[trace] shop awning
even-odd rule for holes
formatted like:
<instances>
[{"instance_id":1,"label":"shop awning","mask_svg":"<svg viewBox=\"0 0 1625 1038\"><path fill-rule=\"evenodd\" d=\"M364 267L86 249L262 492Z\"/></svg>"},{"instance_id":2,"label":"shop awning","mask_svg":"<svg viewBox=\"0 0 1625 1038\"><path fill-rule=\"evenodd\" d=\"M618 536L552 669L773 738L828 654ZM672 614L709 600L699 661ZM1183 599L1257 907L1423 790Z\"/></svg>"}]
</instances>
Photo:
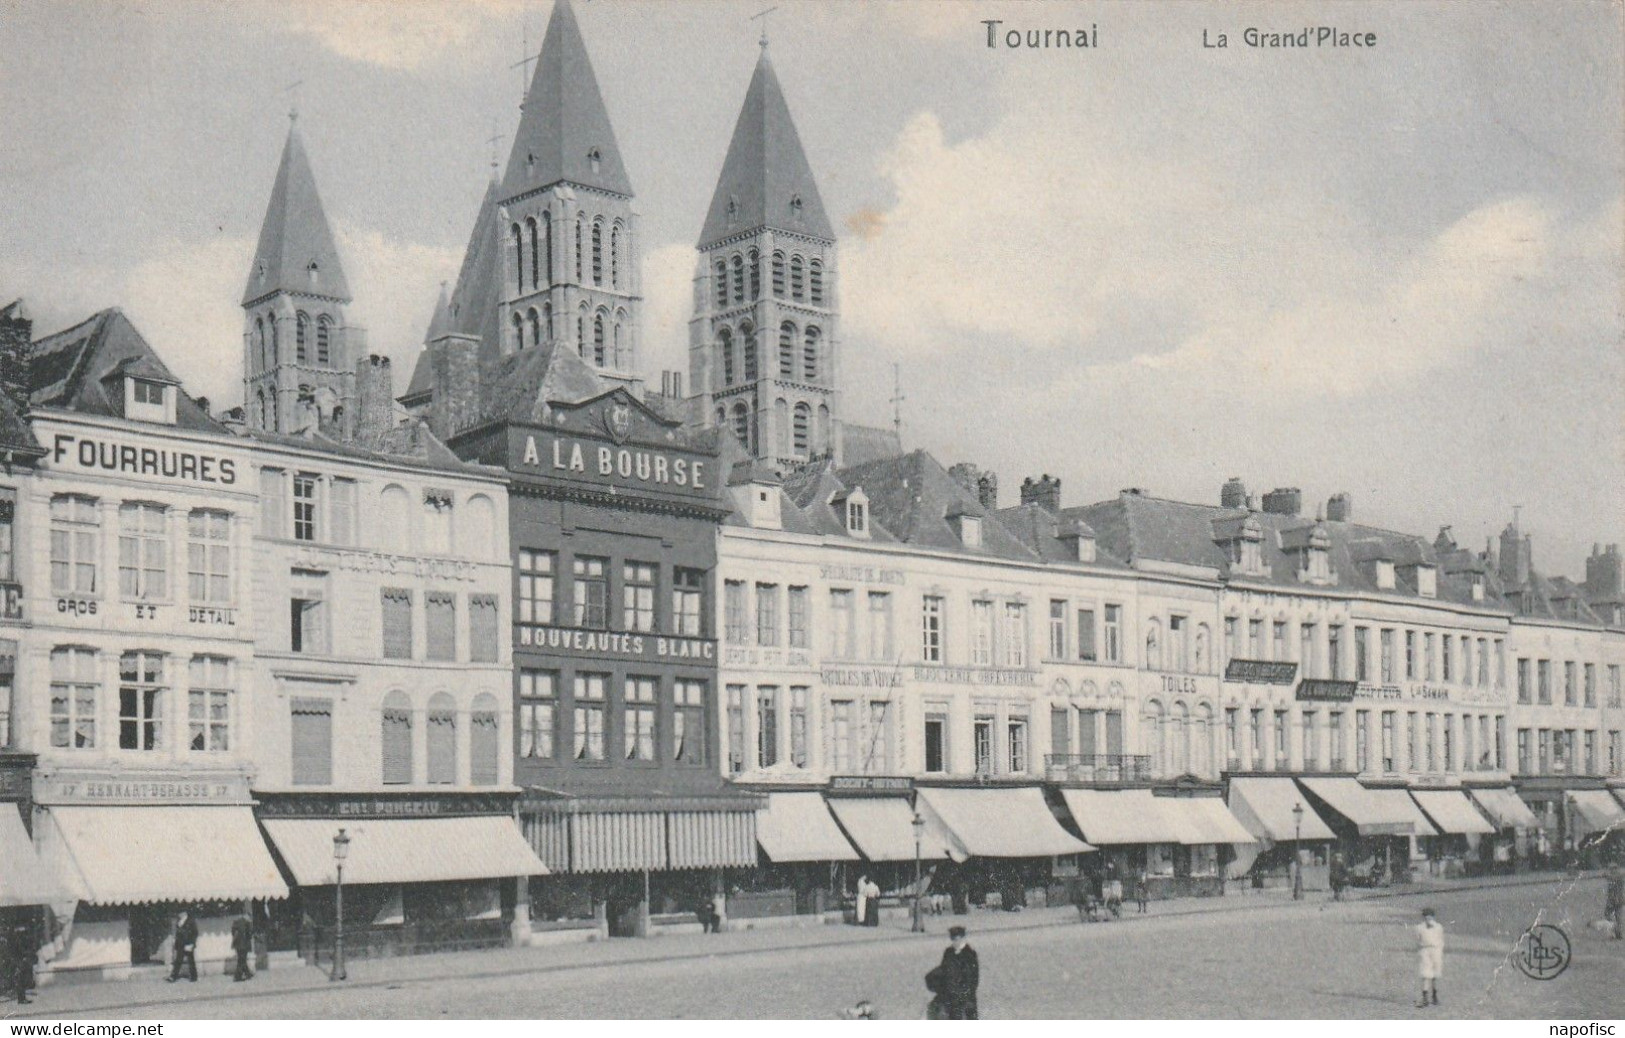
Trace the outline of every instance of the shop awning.
<instances>
[{"instance_id":1,"label":"shop awning","mask_svg":"<svg viewBox=\"0 0 1625 1038\"><path fill-rule=\"evenodd\" d=\"M661 871L668 868L665 840L664 813L659 811L604 811L569 815L570 871L578 873L632 871Z\"/></svg>"},{"instance_id":2,"label":"shop awning","mask_svg":"<svg viewBox=\"0 0 1625 1038\"><path fill-rule=\"evenodd\" d=\"M1363 786L1355 778L1306 778L1302 780L1304 786L1355 826L1359 835L1435 835L1436 831L1418 809L1405 789L1374 789Z\"/></svg>"},{"instance_id":3,"label":"shop awning","mask_svg":"<svg viewBox=\"0 0 1625 1038\"><path fill-rule=\"evenodd\" d=\"M1205 844L1253 844L1258 841L1240 822L1226 806L1221 798L1214 796L1162 798L1162 806L1183 812L1189 825L1201 838L1195 842Z\"/></svg>"},{"instance_id":4,"label":"shop awning","mask_svg":"<svg viewBox=\"0 0 1625 1038\"><path fill-rule=\"evenodd\" d=\"M1583 824L1581 828L1587 832L1612 829L1625 830L1625 808L1605 789L1571 791L1567 794L1577 815Z\"/></svg>"},{"instance_id":5,"label":"shop awning","mask_svg":"<svg viewBox=\"0 0 1625 1038\"><path fill-rule=\"evenodd\" d=\"M73 898L40 860L15 805L0 801L0 908L56 903Z\"/></svg>"},{"instance_id":6,"label":"shop awning","mask_svg":"<svg viewBox=\"0 0 1625 1038\"><path fill-rule=\"evenodd\" d=\"M914 814L907 799L899 796L881 797L865 797L831 796L828 801L829 807L852 842L865 859L874 862L915 860L915 844L912 821ZM920 853L922 860L935 861L947 858L964 859L952 837L943 829L939 819L927 812L921 812L926 824L921 834Z\"/></svg>"},{"instance_id":7,"label":"shop awning","mask_svg":"<svg viewBox=\"0 0 1625 1038\"><path fill-rule=\"evenodd\" d=\"M1444 790L1412 790L1411 795L1434 825L1445 834L1492 834L1497 830L1479 812L1463 792Z\"/></svg>"},{"instance_id":8,"label":"shop awning","mask_svg":"<svg viewBox=\"0 0 1625 1038\"><path fill-rule=\"evenodd\" d=\"M53 830L44 842L44 858L80 900L105 905L168 901L234 900L288 897L288 890L261 836L249 806L176 806L52 807L47 815ZM327 857L331 859L331 830L327 831Z\"/></svg>"},{"instance_id":9,"label":"shop awning","mask_svg":"<svg viewBox=\"0 0 1625 1038\"><path fill-rule=\"evenodd\" d=\"M966 856L1013 858L1046 857L1093 851L1093 847L1067 833L1051 813L1040 788L928 788L917 791L917 803L928 818L934 813Z\"/></svg>"},{"instance_id":10,"label":"shop awning","mask_svg":"<svg viewBox=\"0 0 1625 1038\"><path fill-rule=\"evenodd\" d=\"M1278 843L1300 839L1314 841L1334 839L1334 834L1289 777L1250 777L1232 779L1229 786L1228 807L1245 829L1258 838ZM1300 830L1292 808L1302 805Z\"/></svg>"},{"instance_id":11,"label":"shop awning","mask_svg":"<svg viewBox=\"0 0 1625 1038\"><path fill-rule=\"evenodd\" d=\"M669 867L673 869L731 867L754 867L757 863L757 820L759 812L753 809L720 811L668 811L666 819Z\"/></svg>"},{"instance_id":12,"label":"shop awning","mask_svg":"<svg viewBox=\"0 0 1625 1038\"><path fill-rule=\"evenodd\" d=\"M300 887L328 886L335 883L333 840L341 824L350 840L344 871L345 884L407 883L500 878L546 874L547 869L528 846L511 818L498 815L454 817L368 819L269 818L264 821L266 831Z\"/></svg>"},{"instance_id":13,"label":"shop awning","mask_svg":"<svg viewBox=\"0 0 1625 1038\"><path fill-rule=\"evenodd\" d=\"M1207 842L1179 808L1167 806L1170 798L1157 798L1148 789L1118 790L1062 789L1062 797L1085 838L1095 846L1168 843L1191 844Z\"/></svg>"},{"instance_id":14,"label":"shop awning","mask_svg":"<svg viewBox=\"0 0 1625 1038\"><path fill-rule=\"evenodd\" d=\"M756 840L769 860L776 863L843 861L856 861L859 855L837 825L821 793L815 792L769 793L767 809L759 814L756 827Z\"/></svg>"},{"instance_id":15,"label":"shop awning","mask_svg":"<svg viewBox=\"0 0 1625 1038\"><path fill-rule=\"evenodd\" d=\"M1540 822L1524 802L1509 788L1469 789L1469 795L1495 822L1501 828L1510 828L1532 830L1539 829Z\"/></svg>"}]
</instances>

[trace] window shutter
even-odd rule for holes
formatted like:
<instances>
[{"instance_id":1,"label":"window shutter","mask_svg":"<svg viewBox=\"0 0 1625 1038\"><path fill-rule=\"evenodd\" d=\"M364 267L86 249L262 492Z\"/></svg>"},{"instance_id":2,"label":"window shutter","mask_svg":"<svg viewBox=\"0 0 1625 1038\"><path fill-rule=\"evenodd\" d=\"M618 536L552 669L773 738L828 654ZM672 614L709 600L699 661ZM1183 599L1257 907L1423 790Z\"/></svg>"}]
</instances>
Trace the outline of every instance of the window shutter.
<instances>
[{"instance_id":1,"label":"window shutter","mask_svg":"<svg viewBox=\"0 0 1625 1038\"><path fill-rule=\"evenodd\" d=\"M331 703L325 700L311 699L294 699L291 704L292 782L297 785L330 785L332 781L331 741L332 737Z\"/></svg>"},{"instance_id":2,"label":"window shutter","mask_svg":"<svg viewBox=\"0 0 1625 1038\"><path fill-rule=\"evenodd\" d=\"M491 595L470 595L470 659L476 662L496 662L499 658L497 597Z\"/></svg>"},{"instance_id":3,"label":"window shutter","mask_svg":"<svg viewBox=\"0 0 1625 1038\"><path fill-rule=\"evenodd\" d=\"M1107 711L1106 718L1106 754L1116 756L1123 754L1123 721L1122 712L1117 710Z\"/></svg>"},{"instance_id":4,"label":"window shutter","mask_svg":"<svg viewBox=\"0 0 1625 1038\"><path fill-rule=\"evenodd\" d=\"M427 615L427 658L433 660L452 660L456 658L455 615L455 594L431 592L426 595Z\"/></svg>"},{"instance_id":5,"label":"window shutter","mask_svg":"<svg viewBox=\"0 0 1625 1038\"><path fill-rule=\"evenodd\" d=\"M496 714L487 712L474 713L471 718L471 783L477 785L494 785L498 782L500 745L499 740L499 722Z\"/></svg>"},{"instance_id":6,"label":"window shutter","mask_svg":"<svg viewBox=\"0 0 1625 1038\"><path fill-rule=\"evenodd\" d=\"M434 784L450 784L455 782L455 747L456 737L454 712L436 711L428 714L427 747L427 782Z\"/></svg>"},{"instance_id":7,"label":"window shutter","mask_svg":"<svg viewBox=\"0 0 1625 1038\"><path fill-rule=\"evenodd\" d=\"M349 479L333 479L332 484L330 535L331 543L338 545L351 545L355 543L355 537L357 502L357 482Z\"/></svg>"},{"instance_id":8,"label":"window shutter","mask_svg":"<svg viewBox=\"0 0 1625 1038\"><path fill-rule=\"evenodd\" d=\"M382 593L383 654L386 658L407 659L412 658L412 603L410 590L397 588L383 588Z\"/></svg>"},{"instance_id":9,"label":"window shutter","mask_svg":"<svg viewBox=\"0 0 1625 1038\"><path fill-rule=\"evenodd\" d=\"M271 537L286 537L287 531L284 516L284 471L273 468L261 468L260 473L260 530L263 535Z\"/></svg>"},{"instance_id":10,"label":"window shutter","mask_svg":"<svg viewBox=\"0 0 1625 1038\"><path fill-rule=\"evenodd\" d=\"M1070 708L1063 706L1052 707L1051 714L1051 752L1061 757L1070 754L1070 720L1071 712Z\"/></svg>"},{"instance_id":11,"label":"window shutter","mask_svg":"<svg viewBox=\"0 0 1625 1038\"><path fill-rule=\"evenodd\" d=\"M1079 745L1078 752L1085 756L1093 756L1098 752L1095 735L1095 727L1097 711L1092 709L1081 709L1079 713Z\"/></svg>"},{"instance_id":12,"label":"window shutter","mask_svg":"<svg viewBox=\"0 0 1625 1038\"><path fill-rule=\"evenodd\" d=\"M410 711L398 709L384 709L382 716L382 781L386 784L409 784L412 780L412 720Z\"/></svg>"},{"instance_id":13,"label":"window shutter","mask_svg":"<svg viewBox=\"0 0 1625 1038\"><path fill-rule=\"evenodd\" d=\"M1096 626L1094 610L1078 610L1078 636L1079 654L1081 659L1092 660L1096 659Z\"/></svg>"}]
</instances>

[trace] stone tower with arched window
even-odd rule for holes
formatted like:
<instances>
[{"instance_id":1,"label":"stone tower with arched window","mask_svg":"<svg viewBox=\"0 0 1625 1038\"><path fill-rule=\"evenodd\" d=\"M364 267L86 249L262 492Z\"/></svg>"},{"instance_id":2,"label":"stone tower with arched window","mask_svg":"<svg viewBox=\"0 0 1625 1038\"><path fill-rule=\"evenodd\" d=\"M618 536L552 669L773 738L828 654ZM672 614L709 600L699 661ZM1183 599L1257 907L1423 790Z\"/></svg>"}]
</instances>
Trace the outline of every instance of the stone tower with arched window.
<instances>
[{"instance_id":1,"label":"stone tower with arched window","mask_svg":"<svg viewBox=\"0 0 1625 1038\"><path fill-rule=\"evenodd\" d=\"M315 425L346 438L353 427L356 370L355 357L365 351L360 330L346 327L345 308L352 298L297 124L290 126L241 304L245 311L244 364L245 415L250 429L289 434Z\"/></svg>"},{"instance_id":2,"label":"stone tower with arched window","mask_svg":"<svg viewBox=\"0 0 1625 1038\"><path fill-rule=\"evenodd\" d=\"M840 455L835 236L764 41L700 237L689 347L691 390L708 419L732 430L753 456L789 466L826 454Z\"/></svg>"},{"instance_id":3,"label":"stone tower with arched window","mask_svg":"<svg viewBox=\"0 0 1625 1038\"><path fill-rule=\"evenodd\" d=\"M636 218L631 208L633 192L576 18L568 0L560 0L553 9L498 196L497 228L502 243L497 309L498 355L505 355L546 342L564 342L606 378L635 386L638 382L638 311L641 298Z\"/></svg>"}]
</instances>

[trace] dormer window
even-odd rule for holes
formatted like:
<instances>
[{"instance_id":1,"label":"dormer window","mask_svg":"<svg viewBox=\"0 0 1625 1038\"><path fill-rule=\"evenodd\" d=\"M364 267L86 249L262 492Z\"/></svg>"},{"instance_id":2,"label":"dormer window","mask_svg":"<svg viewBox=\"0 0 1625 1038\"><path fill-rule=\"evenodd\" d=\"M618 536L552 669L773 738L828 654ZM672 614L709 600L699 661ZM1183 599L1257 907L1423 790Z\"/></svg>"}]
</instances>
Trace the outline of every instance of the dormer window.
<instances>
[{"instance_id":1,"label":"dormer window","mask_svg":"<svg viewBox=\"0 0 1625 1038\"><path fill-rule=\"evenodd\" d=\"M846 525L849 533L860 536L866 536L868 532L866 503L849 498L846 503Z\"/></svg>"},{"instance_id":2,"label":"dormer window","mask_svg":"<svg viewBox=\"0 0 1625 1038\"><path fill-rule=\"evenodd\" d=\"M1065 524L1058 534L1058 539L1070 557L1080 562L1095 562L1097 558L1096 540L1092 530L1080 523Z\"/></svg>"},{"instance_id":3,"label":"dormer window","mask_svg":"<svg viewBox=\"0 0 1625 1038\"><path fill-rule=\"evenodd\" d=\"M751 498L752 506L751 513L752 525L759 528L780 529L782 523L780 501L780 495L775 487L756 484L751 489Z\"/></svg>"},{"instance_id":4,"label":"dormer window","mask_svg":"<svg viewBox=\"0 0 1625 1038\"><path fill-rule=\"evenodd\" d=\"M1485 587L1483 575L1475 573L1472 577L1471 586L1471 596L1473 601L1483 601L1485 597Z\"/></svg>"},{"instance_id":5,"label":"dormer window","mask_svg":"<svg viewBox=\"0 0 1625 1038\"><path fill-rule=\"evenodd\" d=\"M1434 598L1437 594L1437 576L1435 567L1427 565L1418 565L1416 569L1416 583L1418 596L1426 598Z\"/></svg>"},{"instance_id":6,"label":"dormer window","mask_svg":"<svg viewBox=\"0 0 1625 1038\"><path fill-rule=\"evenodd\" d=\"M964 515L959 518L961 539L963 544L968 547L982 547L982 520L980 516Z\"/></svg>"},{"instance_id":7,"label":"dormer window","mask_svg":"<svg viewBox=\"0 0 1625 1038\"><path fill-rule=\"evenodd\" d=\"M587 158L592 172L596 174L601 172L602 158L600 150L595 147L588 152Z\"/></svg>"},{"instance_id":8,"label":"dormer window","mask_svg":"<svg viewBox=\"0 0 1625 1038\"><path fill-rule=\"evenodd\" d=\"M175 421L174 387L161 382L131 377L125 378L125 417L134 420L171 424Z\"/></svg>"},{"instance_id":9,"label":"dormer window","mask_svg":"<svg viewBox=\"0 0 1625 1038\"><path fill-rule=\"evenodd\" d=\"M1383 590L1391 590L1395 588L1395 568L1393 562L1389 560L1379 559L1375 561L1375 580L1377 588Z\"/></svg>"}]
</instances>

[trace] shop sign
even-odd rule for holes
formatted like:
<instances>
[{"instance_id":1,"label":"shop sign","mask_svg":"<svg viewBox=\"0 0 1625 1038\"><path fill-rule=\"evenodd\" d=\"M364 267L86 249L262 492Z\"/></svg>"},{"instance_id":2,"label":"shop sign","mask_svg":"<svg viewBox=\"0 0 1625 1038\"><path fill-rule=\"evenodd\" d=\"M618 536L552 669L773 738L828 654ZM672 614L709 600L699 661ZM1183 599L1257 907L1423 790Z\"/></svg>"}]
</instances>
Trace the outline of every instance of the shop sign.
<instances>
[{"instance_id":1,"label":"shop sign","mask_svg":"<svg viewBox=\"0 0 1625 1038\"><path fill-rule=\"evenodd\" d=\"M295 568L323 570L340 569L356 572L375 573L390 577L442 580L473 581L476 577L476 564L466 561L441 558L429 558L372 551L306 547L296 549L289 560Z\"/></svg>"},{"instance_id":2,"label":"shop sign","mask_svg":"<svg viewBox=\"0 0 1625 1038\"><path fill-rule=\"evenodd\" d=\"M987 686L1037 686L1037 675L1036 671L998 668L934 666L916 665L912 668L914 681L943 684Z\"/></svg>"},{"instance_id":3,"label":"shop sign","mask_svg":"<svg viewBox=\"0 0 1625 1038\"><path fill-rule=\"evenodd\" d=\"M1355 698L1356 682L1348 681L1305 678L1298 684L1295 698L1299 701L1313 701L1346 702Z\"/></svg>"},{"instance_id":4,"label":"shop sign","mask_svg":"<svg viewBox=\"0 0 1625 1038\"><path fill-rule=\"evenodd\" d=\"M1422 702L1458 703L1465 705L1493 705L1502 702L1501 697L1489 689L1455 689L1448 686L1422 683L1401 686L1396 684L1358 684L1355 694L1356 698L1389 701L1399 701L1406 700Z\"/></svg>"},{"instance_id":5,"label":"shop sign","mask_svg":"<svg viewBox=\"0 0 1625 1038\"><path fill-rule=\"evenodd\" d=\"M737 646L723 648L723 664L730 666L752 667L759 666L776 666L809 667L812 662L811 653L803 649L763 649Z\"/></svg>"},{"instance_id":6,"label":"shop sign","mask_svg":"<svg viewBox=\"0 0 1625 1038\"><path fill-rule=\"evenodd\" d=\"M890 776L854 775L852 776L831 776L829 788L831 792L868 793L905 793L912 792L914 788L914 779L908 776Z\"/></svg>"},{"instance_id":7,"label":"shop sign","mask_svg":"<svg viewBox=\"0 0 1625 1038\"><path fill-rule=\"evenodd\" d=\"M544 430L509 428L509 466L512 470L599 485L611 490L632 487L709 499L716 497L713 474L716 460L688 451L631 445L621 445Z\"/></svg>"},{"instance_id":8,"label":"shop sign","mask_svg":"<svg viewBox=\"0 0 1625 1038\"><path fill-rule=\"evenodd\" d=\"M1226 666L1224 680L1260 684L1291 685L1297 674L1297 663L1286 661L1270 661L1243 659L1231 659Z\"/></svg>"},{"instance_id":9,"label":"shop sign","mask_svg":"<svg viewBox=\"0 0 1625 1038\"><path fill-rule=\"evenodd\" d=\"M819 567L820 577L827 581L873 584L904 585L907 577L902 569L885 569L865 565L843 564L825 564Z\"/></svg>"},{"instance_id":10,"label":"shop sign","mask_svg":"<svg viewBox=\"0 0 1625 1038\"><path fill-rule=\"evenodd\" d=\"M188 622L192 624L211 626L236 626L236 610L228 608L192 606L188 608Z\"/></svg>"},{"instance_id":11,"label":"shop sign","mask_svg":"<svg viewBox=\"0 0 1625 1038\"><path fill-rule=\"evenodd\" d=\"M20 583L12 582L0 582L0 619L21 621L24 617L23 587Z\"/></svg>"},{"instance_id":12,"label":"shop sign","mask_svg":"<svg viewBox=\"0 0 1625 1038\"><path fill-rule=\"evenodd\" d=\"M900 688L904 686L903 674L896 668L859 668L825 667L820 670L820 681L827 687L870 688L888 689Z\"/></svg>"},{"instance_id":13,"label":"shop sign","mask_svg":"<svg viewBox=\"0 0 1625 1038\"><path fill-rule=\"evenodd\" d=\"M242 804L250 801L247 779L243 775L230 773L135 772L107 770L43 773L37 778L35 788L36 798L40 803L61 805L214 804Z\"/></svg>"},{"instance_id":14,"label":"shop sign","mask_svg":"<svg viewBox=\"0 0 1625 1038\"><path fill-rule=\"evenodd\" d=\"M478 794L428 796L406 795L294 794L262 794L256 812L263 817L382 818L450 817L477 814L507 814L511 812L513 796Z\"/></svg>"},{"instance_id":15,"label":"shop sign","mask_svg":"<svg viewBox=\"0 0 1625 1038\"><path fill-rule=\"evenodd\" d=\"M238 478L238 460L230 456L178 447L144 447L110 438L77 436L63 432L53 434L49 458L50 466L90 472L110 472L124 475L156 477L177 482L217 486L233 486Z\"/></svg>"},{"instance_id":16,"label":"shop sign","mask_svg":"<svg viewBox=\"0 0 1625 1038\"><path fill-rule=\"evenodd\" d=\"M717 657L715 640L711 639L564 628L550 625L515 623L516 647L561 655L594 655L628 659L673 662L714 662Z\"/></svg>"}]
</instances>

